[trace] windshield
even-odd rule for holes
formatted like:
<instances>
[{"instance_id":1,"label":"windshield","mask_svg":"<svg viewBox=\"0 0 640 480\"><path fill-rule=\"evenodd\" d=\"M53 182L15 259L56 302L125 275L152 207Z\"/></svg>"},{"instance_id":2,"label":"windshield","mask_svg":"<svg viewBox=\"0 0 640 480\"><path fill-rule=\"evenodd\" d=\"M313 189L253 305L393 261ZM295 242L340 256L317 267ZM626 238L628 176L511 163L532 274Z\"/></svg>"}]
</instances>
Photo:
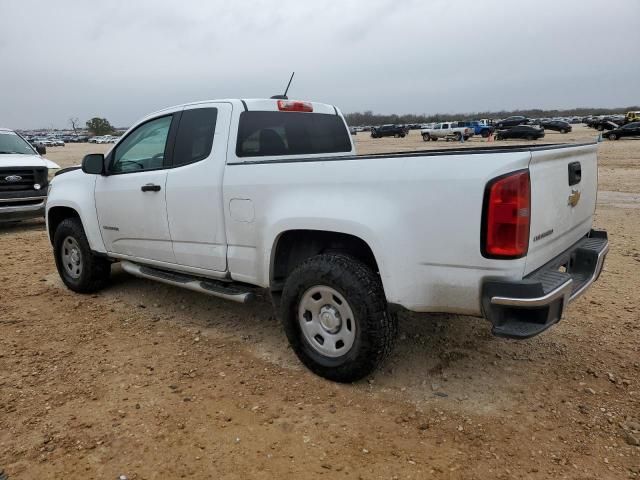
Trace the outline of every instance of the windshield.
<instances>
[{"instance_id":1,"label":"windshield","mask_svg":"<svg viewBox=\"0 0 640 480\"><path fill-rule=\"evenodd\" d=\"M0 131L0 154L17 154L34 155L34 151L29 144L13 131Z\"/></svg>"}]
</instances>

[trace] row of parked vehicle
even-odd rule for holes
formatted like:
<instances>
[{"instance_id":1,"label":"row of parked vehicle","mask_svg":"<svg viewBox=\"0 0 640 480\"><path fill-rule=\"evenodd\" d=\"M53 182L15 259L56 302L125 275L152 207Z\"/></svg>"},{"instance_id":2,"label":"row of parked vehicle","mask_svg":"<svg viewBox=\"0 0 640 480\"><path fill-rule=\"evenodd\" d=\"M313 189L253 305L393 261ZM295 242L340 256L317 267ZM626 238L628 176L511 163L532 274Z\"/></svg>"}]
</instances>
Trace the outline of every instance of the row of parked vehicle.
<instances>
[{"instance_id":1,"label":"row of parked vehicle","mask_svg":"<svg viewBox=\"0 0 640 480\"><path fill-rule=\"evenodd\" d=\"M493 134L496 140L512 138L534 140L545 137L545 130L557 131L562 134L571 133L573 124L583 123L600 131L608 131L607 137L612 140L627 136L636 136L640 127L640 111L629 112L625 115L575 117L561 117L532 119L525 116L511 116L501 120L454 121L428 124L416 124L404 125L390 124L368 127L352 127L351 132L354 136L357 132L370 131L373 138L391 137L402 138L406 137L411 129L420 128L423 141L436 141L440 139L461 141L466 140L476 135L486 138Z\"/></svg>"},{"instance_id":2,"label":"row of parked vehicle","mask_svg":"<svg viewBox=\"0 0 640 480\"><path fill-rule=\"evenodd\" d=\"M584 122L587 126L602 132L606 132L605 136L611 140L617 140L623 137L631 137L640 136L640 111L630 111L623 115L593 116L585 117Z\"/></svg>"},{"instance_id":3,"label":"row of parked vehicle","mask_svg":"<svg viewBox=\"0 0 640 480\"><path fill-rule=\"evenodd\" d=\"M116 143L119 137L111 135L105 135L103 136L95 136L88 139L89 144L90 143L103 144L112 143Z\"/></svg>"}]
</instances>

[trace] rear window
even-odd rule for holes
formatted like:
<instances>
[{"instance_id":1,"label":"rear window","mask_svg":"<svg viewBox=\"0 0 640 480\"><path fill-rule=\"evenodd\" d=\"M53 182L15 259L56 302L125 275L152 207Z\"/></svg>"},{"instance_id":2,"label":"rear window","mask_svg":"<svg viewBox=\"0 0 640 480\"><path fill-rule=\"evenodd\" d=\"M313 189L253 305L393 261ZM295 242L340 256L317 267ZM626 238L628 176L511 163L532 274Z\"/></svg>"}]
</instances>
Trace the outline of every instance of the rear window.
<instances>
[{"instance_id":1,"label":"rear window","mask_svg":"<svg viewBox=\"0 0 640 480\"><path fill-rule=\"evenodd\" d=\"M341 117L334 114L324 114L296 112L244 111L240 116L236 153L238 157L249 157L279 155L303 155L344 152L349 152L352 148L349 133Z\"/></svg>"},{"instance_id":2,"label":"rear window","mask_svg":"<svg viewBox=\"0 0 640 480\"><path fill-rule=\"evenodd\" d=\"M180 122L175 143L173 161L173 165L183 165L199 161L207 158L210 154L214 137L217 115L217 108L201 108L183 111Z\"/></svg>"}]
</instances>

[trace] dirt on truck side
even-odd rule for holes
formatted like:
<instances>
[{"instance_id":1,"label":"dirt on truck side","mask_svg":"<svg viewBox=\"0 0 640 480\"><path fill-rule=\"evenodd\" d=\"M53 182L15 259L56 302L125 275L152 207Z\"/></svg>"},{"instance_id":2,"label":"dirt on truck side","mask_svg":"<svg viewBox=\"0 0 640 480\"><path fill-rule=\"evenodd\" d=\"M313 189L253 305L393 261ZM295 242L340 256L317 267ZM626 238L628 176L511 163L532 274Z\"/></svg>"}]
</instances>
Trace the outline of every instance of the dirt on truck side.
<instances>
[{"instance_id":1,"label":"dirt on truck side","mask_svg":"<svg viewBox=\"0 0 640 480\"><path fill-rule=\"evenodd\" d=\"M331 383L312 374L297 361L266 296L251 305L240 305L132 277L115 267L111 286L95 295L77 295L64 288L58 277L42 220L0 227L0 468L12 479L92 479L219 478L238 479L305 478L464 479L599 479L640 478L640 174L640 141L625 140L601 143L596 227L607 228L612 246L602 276L585 295L571 305L563 321L547 332L526 342L493 338L488 321L456 315L401 315L396 350L383 367L366 380L350 385ZM359 134L355 137L360 153L425 148L456 148L481 145L487 139L475 138L460 145L439 142L432 147L414 131L405 139L375 139ZM64 166L77 164L84 153L107 150L111 146L71 144L63 148L50 148L47 157ZM594 137L594 131L578 126L568 135L549 133L540 143L583 140Z\"/></svg>"}]
</instances>

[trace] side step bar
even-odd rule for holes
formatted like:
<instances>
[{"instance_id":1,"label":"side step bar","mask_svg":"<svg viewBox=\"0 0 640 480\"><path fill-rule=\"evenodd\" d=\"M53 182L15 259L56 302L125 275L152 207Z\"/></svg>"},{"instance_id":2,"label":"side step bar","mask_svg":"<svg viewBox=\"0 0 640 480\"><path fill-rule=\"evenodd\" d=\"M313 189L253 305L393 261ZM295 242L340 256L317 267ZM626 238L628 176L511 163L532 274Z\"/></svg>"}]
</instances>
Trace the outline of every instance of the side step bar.
<instances>
[{"instance_id":1,"label":"side step bar","mask_svg":"<svg viewBox=\"0 0 640 480\"><path fill-rule=\"evenodd\" d=\"M253 290L248 287L241 286L203 279L186 274L176 273L140 265L127 261L121 261L120 264L123 270L132 275L142 278L148 279L202 293L233 301L240 303L248 303L256 298Z\"/></svg>"}]
</instances>

